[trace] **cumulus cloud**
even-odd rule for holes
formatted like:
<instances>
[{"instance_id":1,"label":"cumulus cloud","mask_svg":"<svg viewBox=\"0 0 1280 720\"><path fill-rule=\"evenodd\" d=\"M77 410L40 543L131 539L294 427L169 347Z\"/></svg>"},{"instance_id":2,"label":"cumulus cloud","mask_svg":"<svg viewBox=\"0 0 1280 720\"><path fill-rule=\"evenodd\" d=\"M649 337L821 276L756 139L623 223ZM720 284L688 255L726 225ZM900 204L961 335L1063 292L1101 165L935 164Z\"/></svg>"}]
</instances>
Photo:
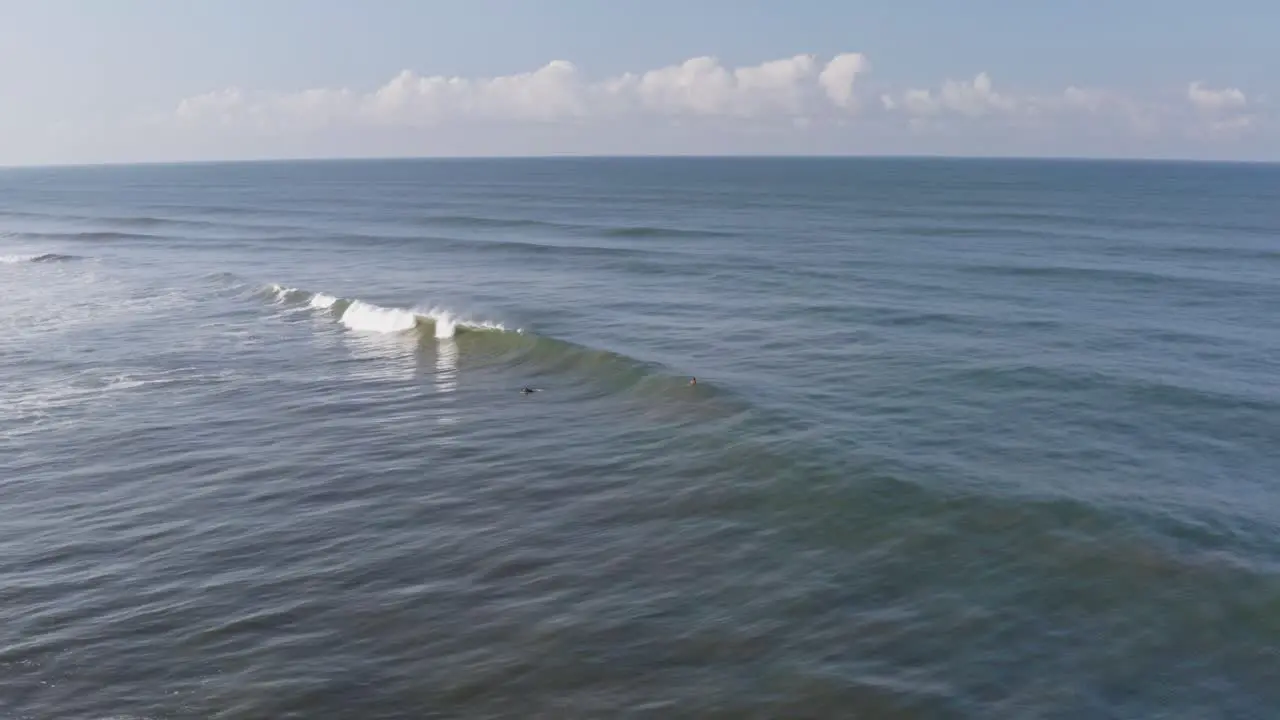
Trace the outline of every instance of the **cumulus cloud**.
<instances>
[{"instance_id":1,"label":"cumulus cloud","mask_svg":"<svg viewBox=\"0 0 1280 720\"><path fill-rule=\"evenodd\" d=\"M946 80L936 89L912 89L880 95L881 104L886 112L905 116L912 129L935 129L948 127L949 118L1028 132L1060 132L1072 129L1086 135L1117 133L1146 137L1154 135L1176 115L1157 103L1145 102L1111 90L1071 85L1059 92L1021 92L998 90L992 76L982 71L969 80Z\"/></svg>"},{"instance_id":2,"label":"cumulus cloud","mask_svg":"<svg viewBox=\"0 0 1280 720\"><path fill-rule=\"evenodd\" d=\"M830 101L839 108L853 109L856 104L854 85L858 76L868 70L868 63L864 55L857 53L844 53L833 58L819 75L818 81Z\"/></svg>"},{"instance_id":3,"label":"cumulus cloud","mask_svg":"<svg viewBox=\"0 0 1280 720\"><path fill-rule=\"evenodd\" d=\"M546 136L543 147L609 146L641 147L649 139L697 136L698 147L718 147L734 134L787 147L814 148L858 142L855 136L894 138L960 137L962 131L1032 145L1068 136L1095 139L1150 139L1174 133L1204 138L1234 135L1260 127L1266 105L1235 87L1213 88L1197 81L1175 89L1184 95L1151 93L1145 99L1108 89L1075 85L1061 89L1026 92L1001 86L985 71L966 79L948 79L931 88L867 88L871 62L862 53L846 52L825 58L807 53L734 67L708 55L648 70L595 79L568 60L554 60L532 71L489 77L428 75L405 69L378 86L362 90L320 87L287 94L259 93L236 87L191 96L170 107L162 122L189 129L200 128L226 136L238 130L265 143L268 137L294 139L311 130L343 134L355 144L430 134L436 144L448 146L452 131L474 143L482 135L493 148L506 138ZM504 134L496 127L504 124L521 132ZM815 138L787 146L786 138Z\"/></svg>"},{"instance_id":4,"label":"cumulus cloud","mask_svg":"<svg viewBox=\"0 0 1280 720\"><path fill-rule=\"evenodd\" d=\"M179 102L175 111L176 117L181 120L194 120L212 118L225 122L230 122L235 114L243 110L245 103L244 93L238 88L231 88L223 90L210 92L184 99Z\"/></svg>"},{"instance_id":5,"label":"cumulus cloud","mask_svg":"<svg viewBox=\"0 0 1280 720\"><path fill-rule=\"evenodd\" d=\"M1243 108L1248 104L1248 99L1242 91L1234 87L1217 90L1206 88L1202 82L1196 81L1189 84L1187 90L1187 96L1192 105L1201 111L1214 112Z\"/></svg>"},{"instance_id":6,"label":"cumulus cloud","mask_svg":"<svg viewBox=\"0 0 1280 720\"><path fill-rule=\"evenodd\" d=\"M822 65L815 55L805 54L732 69L711 56L695 57L675 65L593 81L570 62L559 59L531 72L486 78L424 76L405 69L383 85L367 93L318 88L294 94L253 96L238 87L183 99L177 106L174 117L187 123L208 120L221 123L269 118L311 122L320 119L416 126L459 120L561 121L575 118L606 117L622 113L643 113L671 117L785 118L792 122L799 117L833 111L849 112L856 108L856 81L869 67L863 55L846 52Z\"/></svg>"},{"instance_id":7,"label":"cumulus cloud","mask_svg":"<svg viewBox=\"0 0 1280 720\"><path fill-rule=\"evenodd\" d=\"M995 113L1006 113L1018 110L1019 100L996 91L989 75L982 71L971 80L963 81L947 80L937 93L927 89L909 89L895 97L891 94L881 95L882 103L887 110L899 110L917 117L929 117L949 112L972 118L976 118Z\"/></svg>"},{"instance_id":8,"label":"cumulus cloud","mask_svg":"<svg viewBox=\"0 0 1280 720\"><path fill-rule=\"evenodd\" d=\"M380 121L409 123L428 122L454 117L492 118L549 121L583 114L582 80L576 67L568 61L556 60L535 71L512 75L478 79L436 76L420 76L406 69L372 93L362 97L348 94L344 97L348 111L358 116Z\"/></svg>"},{"instance_id":9,"label":"cumulus cloud","mask_svg":"<svg viewBox=\"0 0 1280 720\"><path fill-rule=\"evenodd\" d=\"M1238 136L1253 129L1257 122L1257 115L1249 111L1251 103L1246 94L1238 88L1230 87L1219 89L1207 88L1202 81L1194 81L1187 85L1187 99L1201 117L1204 131L1212 138L1229 138Z\"/></svg>"},{"instance_id":10,"label":"cumulus cloud","mask_svg":"<svg viewBox=\"0 0 1280 720\"><path fill-rule=\"evenodd\" d=\"M730 70L722 66L716 58L706 56L690 59L681 64L649 71L637 76L630 74L604 82L603 92L623 104L634 103L647 110L663 114L710 116L758 117L769 114L796 115L803 112L816 62L812 55L798 55L793 57Z\"/></svg>"}]
</instances>

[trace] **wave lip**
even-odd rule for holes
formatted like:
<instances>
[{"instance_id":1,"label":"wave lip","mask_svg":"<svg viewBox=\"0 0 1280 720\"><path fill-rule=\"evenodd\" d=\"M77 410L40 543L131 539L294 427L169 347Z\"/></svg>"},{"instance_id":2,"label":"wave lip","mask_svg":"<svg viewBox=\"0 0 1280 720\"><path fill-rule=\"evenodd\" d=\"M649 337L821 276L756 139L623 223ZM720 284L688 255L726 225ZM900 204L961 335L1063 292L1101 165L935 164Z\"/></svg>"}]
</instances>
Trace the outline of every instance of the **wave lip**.
<instances>
[{"instance_id":1,"label":"wave lip","mask_svg":"<svg viewBox=\"0 0 1280 720\"><path fill-rule=\"evenodd\" d=\"M506 326L499 322L466 318L448 309L436 307L424 308L407 308L386 307L358 299L348 299L321 292L313 292L273 283L265 289L277 304L298 306L302 309L309 308L335 316L340 323L352 331L390 334L412 331L432 325L434 337L441 339L451 338L461 331L484 331L507 332Z\"/></svg>"}]
</instances>

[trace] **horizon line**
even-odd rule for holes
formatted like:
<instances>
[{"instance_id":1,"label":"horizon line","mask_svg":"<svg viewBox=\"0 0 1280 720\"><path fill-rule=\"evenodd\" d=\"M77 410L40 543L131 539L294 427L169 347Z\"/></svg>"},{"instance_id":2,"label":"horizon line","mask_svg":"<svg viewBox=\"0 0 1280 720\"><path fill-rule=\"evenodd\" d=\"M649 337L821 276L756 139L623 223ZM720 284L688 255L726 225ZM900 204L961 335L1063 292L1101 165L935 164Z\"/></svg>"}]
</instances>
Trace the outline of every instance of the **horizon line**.
<instances>
[{"instance_id":1,"label":"horizon line","mask_svg":"<svg viewBox=\"0 0 1280 720\"><path fill-rule=\"evenodd\" d=\"M305 163L458 161L565 160L735 160L742 159L765 160L926 160L982 161L1118 162L1125 163L1231 165L1279 165L1280 159L1214 159L1187 157L1073 155L957 155L922 153L872 154L837 153L804 153L798 154L776 153L673 153L667 154L549 153L544 154L500 155L376 155L271 157L228 159L161 160L0 164L0 170L69 169L104 168Z\"/></svg>"}]
</instances>

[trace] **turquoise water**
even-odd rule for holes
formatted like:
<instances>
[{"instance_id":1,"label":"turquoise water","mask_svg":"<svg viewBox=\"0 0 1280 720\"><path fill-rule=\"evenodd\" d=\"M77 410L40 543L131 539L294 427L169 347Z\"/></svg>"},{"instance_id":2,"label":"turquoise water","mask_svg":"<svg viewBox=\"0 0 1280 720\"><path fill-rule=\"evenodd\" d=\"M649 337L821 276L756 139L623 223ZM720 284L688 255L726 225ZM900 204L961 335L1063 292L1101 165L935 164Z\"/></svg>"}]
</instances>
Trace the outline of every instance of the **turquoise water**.
<instances>
[{"instance_id":1,"label":"turquoise water","mask_svg":"<svg viewBox=\"0 0 1280 720\"><path fill-rule=\"evenodd\" d=\"M1265 165L884 159L546 160L324 162L3 170L0 181L0 716L22 718L501 717L1272 718L1280 699L1280 168Z\"/></svg>"}]
</instances>

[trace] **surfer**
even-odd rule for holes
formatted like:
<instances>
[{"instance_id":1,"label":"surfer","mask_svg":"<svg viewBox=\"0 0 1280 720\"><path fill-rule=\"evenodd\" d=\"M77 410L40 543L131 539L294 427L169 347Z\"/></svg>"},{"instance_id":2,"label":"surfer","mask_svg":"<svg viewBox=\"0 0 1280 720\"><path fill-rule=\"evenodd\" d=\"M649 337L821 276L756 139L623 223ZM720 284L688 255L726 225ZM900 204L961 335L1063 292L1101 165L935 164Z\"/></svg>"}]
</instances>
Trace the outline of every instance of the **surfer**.
<instances>
[{"instance_id":1,"label":"surfer","mask_svg":"<svg viewBox=\"0 0 1280 720\"><path fill-rule=\"evenodd\" d=\"M537 389L533 389L526 385L519 391L523 394L529 394L540 391Z\"/></svg>"},{"instance_id":2,"label":"surfer","mask_svg":"<svg viewBox=\"0 0 1280 720\"><path fill-rule=\"evenodd\" d=\"M690 387L691 386L695 386L697 383L696 377L692 377L689 382Z\"/></svg>"}]
</instances>

